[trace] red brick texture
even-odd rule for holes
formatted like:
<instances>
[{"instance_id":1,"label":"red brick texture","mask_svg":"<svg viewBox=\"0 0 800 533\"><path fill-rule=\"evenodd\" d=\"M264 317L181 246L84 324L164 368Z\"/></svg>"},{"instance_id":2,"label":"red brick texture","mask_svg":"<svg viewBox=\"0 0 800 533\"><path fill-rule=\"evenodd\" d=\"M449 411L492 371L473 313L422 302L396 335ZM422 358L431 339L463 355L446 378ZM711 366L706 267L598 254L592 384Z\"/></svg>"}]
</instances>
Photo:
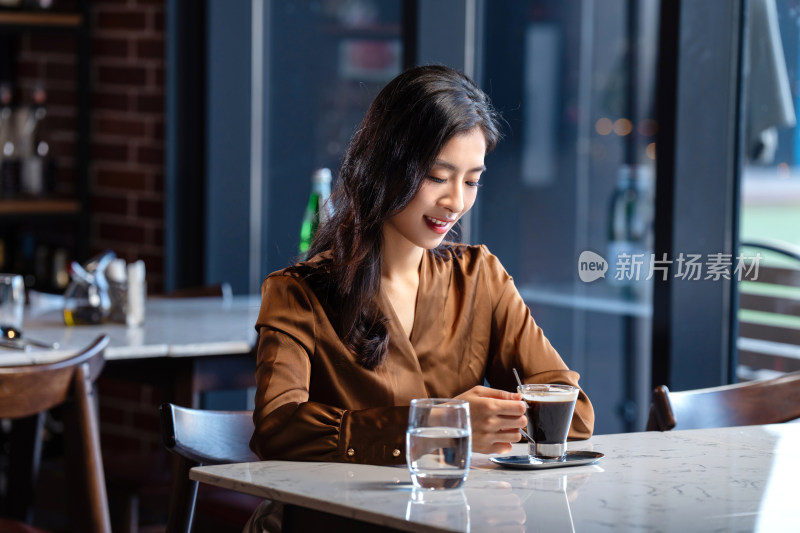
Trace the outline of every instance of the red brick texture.
<instances>
[{"instance_id":1,"label":"red brick texture","mask_svg":"<svg viewBox=\"0 0 800 533\"><path fill-rule=\"evenodd\" d=\"M107 452L113 449L113 453L139 453L144 454L162 449L159 430L158 405L161 400L161 394L152 386L133 381L102 375L98 382L102 449Z\"/></svg>"},{"instance_id":2,"label":"red brick texture","mask_svg":"<svg viewBox=\"0 0 800 533\"><path fill-rule=\"evenodd\" d=\"M91 85L90 207L92 216L91 232L92 254L109 248L128 261L146 259L148 289L152 294L163 291L164 171L164 50L165 0L94 0L92 4ZM48 89L50 126L57 157L57 193L66 196L74 194L75 116L76 41L73 35L53 33L33 33L21 35L18 68L18 86L24 101L36 83L43 84Z\"/></svg>"}]
</instances>

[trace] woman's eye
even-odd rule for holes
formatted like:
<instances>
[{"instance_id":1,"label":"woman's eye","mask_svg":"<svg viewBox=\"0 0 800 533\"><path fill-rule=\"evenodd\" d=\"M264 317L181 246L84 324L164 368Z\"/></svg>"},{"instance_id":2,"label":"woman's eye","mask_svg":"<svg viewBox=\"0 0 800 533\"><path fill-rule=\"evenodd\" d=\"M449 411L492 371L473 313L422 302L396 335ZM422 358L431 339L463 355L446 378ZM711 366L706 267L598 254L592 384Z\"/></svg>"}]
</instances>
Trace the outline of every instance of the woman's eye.
<instances>
[{"instance_id":1,"label":"woman's eye","mask_svg":"<svg viewBox=\"0 0 800 533\"><path fill-rule=\"evenodd\" d=\"M465 182L468 186L472 187L476 187L477 188L482 187L483 184L480 183L476 181L467 181Z\"/></svg>"},{"instance_id":2,"label":"woman's eye","mask_svg":"<svg viewBox=\"0 0 800 533\"><path fill-rule=\"evenodd\" d=\"M448 180L440 178L433 176L428 176L428 179L435 183L440 183L438 184L444 183Z\"/></svg>"}]
</instances>

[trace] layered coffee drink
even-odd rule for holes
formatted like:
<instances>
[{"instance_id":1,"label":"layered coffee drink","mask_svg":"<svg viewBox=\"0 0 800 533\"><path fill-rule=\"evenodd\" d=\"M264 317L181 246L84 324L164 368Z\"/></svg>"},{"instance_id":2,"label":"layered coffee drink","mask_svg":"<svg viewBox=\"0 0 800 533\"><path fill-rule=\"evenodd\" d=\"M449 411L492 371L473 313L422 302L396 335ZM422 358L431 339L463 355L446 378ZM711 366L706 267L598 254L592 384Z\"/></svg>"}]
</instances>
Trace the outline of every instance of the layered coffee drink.
<instances>
[{"instance_id":1,"label":"layered coffee drink","mask_svg":"<svg viewBox=\"0 0 800 533\"><path fill-rule=\"evenodd\" d=\"M562 458L566 451L566 441L578 394L578 388L566 385L548 384L528 384L520 387L518 389L527 405L528 433L535 442L535 446L530 444L530 453L536 457L549 458Z\"/></svg>"}]
</instances>

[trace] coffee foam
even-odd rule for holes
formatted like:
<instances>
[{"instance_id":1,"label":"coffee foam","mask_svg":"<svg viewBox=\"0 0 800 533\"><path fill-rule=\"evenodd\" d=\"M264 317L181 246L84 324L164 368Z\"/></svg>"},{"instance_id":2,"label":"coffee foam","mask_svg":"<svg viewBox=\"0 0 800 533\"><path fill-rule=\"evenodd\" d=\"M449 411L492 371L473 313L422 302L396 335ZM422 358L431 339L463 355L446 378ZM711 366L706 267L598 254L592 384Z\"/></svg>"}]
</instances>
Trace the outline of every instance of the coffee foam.
<instances>
[{"instance_id":1,"label":"coffee foam","mask_svg":"<svg viewBox=\"0 0 800 533\"><path fill-rule=\"evenodd\" d=\"M525 400L541 402L564 402L571 401L577 398L577 391L554 391L539 391L531 392L531 391L523 393L523 399Z\"/></svg>"}]
</instances>

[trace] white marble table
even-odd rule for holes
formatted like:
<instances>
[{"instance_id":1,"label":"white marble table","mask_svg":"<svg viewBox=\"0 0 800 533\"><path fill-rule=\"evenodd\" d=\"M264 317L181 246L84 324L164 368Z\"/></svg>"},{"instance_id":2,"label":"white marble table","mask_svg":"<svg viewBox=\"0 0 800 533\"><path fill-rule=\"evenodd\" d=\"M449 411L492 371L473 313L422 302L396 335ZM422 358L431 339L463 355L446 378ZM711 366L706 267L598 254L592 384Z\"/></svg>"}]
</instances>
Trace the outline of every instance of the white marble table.
<instances>
[{"instance_id":1,"label":"white marble table","mask_svg":"<svg viewBox=\"0 0 800 533\"><path fill-rule=\"evenodd\" d=\"M604 532L634 531L663 532L767 532L800 531L800 452L800 423L706 430L636 433L594 436L590 441L570 443L570 449L592 449L606 454L596 465L533 471L497 469L485 456L475 455L467 483L462 490L418 493L411 489L406 468L340 464L273 461L193 468L190 478L237 491L404 531L483 531ZM524 453L525 446L515 445L517 454Z\"/></svg>"},{"instance_id":2,"label":"white marble table","mask_svg":"<svg viewBox=\"0 0 800 533\"><path fill-rule=\"evenodd\" d=\"M232 298L149 298L146 303L145 323L139 327L128 327L124 324L108 323L98 325L65 327L59 305L42 305L26 310L22 334L36 340L60 343L56 350L38 348L25 351L0 348L0 366L48 363L66 358L87 346L101 334L109 335L110 343L105 352L106 365L104 375L166 387L171 401L183 406L200 407L203 393L223 389L244 389L254 385L254 363L251 353L256 341L255 325L260 305L260 296L236 296Z\"/></svg>"},{"instance_id":3,"label":"white marble table","mask_svg":"<svg viewBox=\"0 0 800 533\"><path fill-rule=\"evenodd\" d=\"M256 335L254 327L260 304L260 296L237 296L230 299L216 298L148 298L146 305L145 323L140 327L128 327L124 324L108 323L99 325L66 327L59 309L52 308L41 311L27 309L22 333L36 340L59 343L58 350L34 349L26 352L0 348L0 366L43 363L59 360L72 355L103 333L109 335L110 343L105 354L107 360L146 358L238 354L248 353L255 343Z\"/></svg>"}]
</instances>

